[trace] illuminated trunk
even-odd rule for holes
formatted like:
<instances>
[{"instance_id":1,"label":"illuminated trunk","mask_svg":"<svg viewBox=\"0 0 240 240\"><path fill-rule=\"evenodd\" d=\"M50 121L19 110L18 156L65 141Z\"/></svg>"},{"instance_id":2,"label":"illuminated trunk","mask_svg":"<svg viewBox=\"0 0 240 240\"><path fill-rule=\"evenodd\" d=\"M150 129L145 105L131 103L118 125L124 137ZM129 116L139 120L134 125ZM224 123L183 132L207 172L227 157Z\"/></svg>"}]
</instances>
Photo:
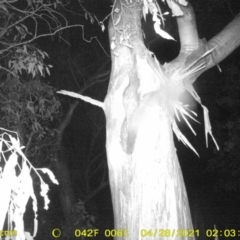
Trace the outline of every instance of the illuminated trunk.
<instances>
[{"instance_id":1,"label":"illuminated trunk","mask_svg":"<svg viewBox=\"0 0 240 240\"><path fill-rule=\"evenodd\" d=\"M181 7L185 15L177 18L181 43L181 50L178 58L166 65L160 66L154 56L144 46L140 21L142 6L139 1L116 0L114 6L114 13L109 24L109 35L112 51L112 69L108 91L105 101L105 111L107 122L107 152L109 172L109 176L114 212L115 230L122 230L117 233L116 239L129 239L133 240L142 239L193 239L199 232L193 230L187 195L173 140L173 107L176 96L182 92L181 83L174 80L174 74L178 71L189 66L197 59L208 50L206 44L198 39L194 15L191 6ZM191 83L194 81L199 71L186 79ZM199 62L205 61L205 68L212 58L208 56Z\"/></svg>"},{"instance_id":2,"label":"illuminated trunk","mask_svg":"<svg viewBox=\"0 0 240 240\"><path fill-rule=\"evenodd\" d=\"M131 29L138 29L132 40L133 48L118 46L112 55L112 66L111 81L105 101L106 107L107 129L107 150L110 182L114 212L115 229L127 231L122 233L125 237L122 238L121 234L115 239L170 239L180 238L181 234L177 229L193 229L191 219L186 191L174 144L171 124L172 112L167 94L168 90L165 85L165 79L158 79L166 77L150 52L144 47L140 25L140 12L126 9L125 12ZM143 107L139 112L135 112L135 119L131 119L135 108L140 105L140 100L138 95L139 87L144 91L150 92L141 103ZM137 128L137 136L132 136L134 139L128 141L128 126L131 120L137 122L133 123ZM110 39L115 33L113 26L110 22ZM160 89L160 85L167 90Z\"/></svg>"}]
</instances>

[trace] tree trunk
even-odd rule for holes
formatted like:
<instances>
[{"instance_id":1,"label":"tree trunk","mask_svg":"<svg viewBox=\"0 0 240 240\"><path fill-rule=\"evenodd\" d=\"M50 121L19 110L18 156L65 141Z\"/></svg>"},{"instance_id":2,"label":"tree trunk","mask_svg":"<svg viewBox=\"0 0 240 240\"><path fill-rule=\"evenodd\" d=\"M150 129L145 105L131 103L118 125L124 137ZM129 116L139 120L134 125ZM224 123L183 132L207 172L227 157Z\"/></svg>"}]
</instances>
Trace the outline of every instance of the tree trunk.
<instances>
[{"instance_id":1,"label":"tree trunk","mask_svg":"<svg viewBox=\"0 0 240 240\"><path fill-rule=\"evenodd\" d=\"M184 84L191 85L198 75L208 68L213 66L212 56L204 55L209 49L207 43L198 39L194 14L190 5L185 7L178 4L185 15L177 17L181 44L180 56L170 63L161 67L152 53L147 50L143 43L141 25L142 2L135 0L130 1L122 0L115 0L109 24L109 34L111 45L112 69L108 91L105 101L105 111L107 122L107 143L106 141L109 172L109 176L114 212L115 229L120 230L115 239L193 239L201 233L193 229L187 195L173 140L174 114L178 98L184 89ZM216 64L223 59L219 56L214 62ZM238 44L235 37L235 49ZM224 57L228 56L225 51Z\"/></svg>"},{"instance_id":2,"label":"tree trunk","mask_svg":"<svg viewBox=\"0 0 240 240\"><path fill-rule=\"evenodd\" d=\"M65 162L65 158L64 157L60 150L59 151L56 155L57 155L56 161L54 165L54 171L58 180L60 184L58 191L59 191L59 195L60 201L65 219L66 220L68 220L70 216L71 212L71 210L76 201L72 186L69 170L69 169Z\"/></svg>"},{"instance_id":3,"label":"tree trunk","mask_svg":"<svg viewBox=\"0 0 240 240\"><path fill-rule=\"evenodd\" d=\"M73 115L75 109L78 105L79 101L74 101L69 108L68 111L63 120L60 124L58 128L58 137L54 147L55 156L54 167L54 172L60 184L59 187L59 196L62 209L65 219L65 221L69 219L71 214L71 210L73 206L76 202L76 199L73 191L69 168L66 162L67 162L68 155L61 150L62 143L64 131L68 125Z\"/></svg>"},{"instance_id":4,"label":"tree trunk","mask_svg":"<svg viewBox=\"0 0 240 240\"><path fill-rule=\"evenodd\" d=\"M143 43L140 21L140 11L141 7L134 2L132 6L124 7L124 17L130 31L134 30L131 40L132 47L118 45L114 50L112 56L112 70L108 92L105 102L106 106L107 130L107 148L110 182L114 212L115 230L127 230L115 238L117 239L170 239L189 239L181 235L180 229L187 229L192 235L192 224L187 195L173 140L171 121L173 114L170 101L172 95L162 69L150 52L146 49ZM114 14L113 22L110 21L109 29L110 41L115 35L118 40L120 36L116 30L116 24L119 14ZM121 1L117 1L114 7L122 10L123 5ZM125 27L124 22L119 22L117 28Z\"/></svg>"}]
</instances>

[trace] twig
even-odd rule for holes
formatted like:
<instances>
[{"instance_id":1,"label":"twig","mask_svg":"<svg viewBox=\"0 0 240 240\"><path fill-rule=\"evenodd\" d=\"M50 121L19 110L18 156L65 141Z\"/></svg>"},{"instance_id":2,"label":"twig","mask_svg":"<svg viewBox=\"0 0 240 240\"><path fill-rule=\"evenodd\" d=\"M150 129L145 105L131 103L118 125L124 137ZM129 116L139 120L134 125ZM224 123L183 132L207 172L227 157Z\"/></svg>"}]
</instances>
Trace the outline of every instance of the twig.
<instances>
[{"instance_id":1,"label":"twig","mask_svg":"<svg viewBox=\"0 0 240 240\"><path fill-rule=\"evenodd\" d=\"M2 69L13 75L14 77L18 78L18 76L6 68L5 68L0 65L0 69Z\"/></svg>"}]
</instances>

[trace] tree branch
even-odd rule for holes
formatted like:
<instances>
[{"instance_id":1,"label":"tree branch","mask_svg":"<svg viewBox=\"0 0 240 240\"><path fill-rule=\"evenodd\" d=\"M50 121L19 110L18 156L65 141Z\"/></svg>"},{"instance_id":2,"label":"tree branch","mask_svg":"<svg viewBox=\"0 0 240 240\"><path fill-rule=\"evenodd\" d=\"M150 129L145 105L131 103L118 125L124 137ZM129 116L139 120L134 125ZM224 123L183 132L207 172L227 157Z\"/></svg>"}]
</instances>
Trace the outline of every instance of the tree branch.
<instances>
[{"instance_id":1,"label":"tree branch","mask_svg":"<svg viewBox=\"0 0 240 240\"><path fill-rule=\"evenodd\" d=\"M193 9L189 2L187 6L186 6L176 3L182 11L184 15L176 17L177 21L178 29L180 40L181 47L180 48L180 52L178 56L172 61L165 66L166 67L168 72L170 72L176 69L183 67L188 56L193 52L198 49L199 45L199 40L196 23L195 14Z\"/></svg>"},{"instance_id":2,"label":"tree branch","mask_svg":"<svg viewBox=\"0 0 240 240\"><path fill-rule=\"evenodd\" d=\"M78 94L77 93L64 90L60 90L62 91L57 91L57 93L70 96L76 98L82 99L84 101L93 104L91 105L95 105L102 108L103 110L104 108L104 103L93 99L89 97Z\"/></svg>"},{"instance_id":3,"label":"tree branch","mask_svg":"<svg viewBox=\"0 0 240 240\"><path fill-rule=\"evenodd\" d=\"M240 30L240 12L234 19L234 20L227 25L222 31L210 40L207 44L207 49L216 49L212 52L210 60L207 63L207 65L204 71L216 65L224 59L229 55L239 46L240 46L240 36L239 38Z\"/></svg>"}]
</instances>

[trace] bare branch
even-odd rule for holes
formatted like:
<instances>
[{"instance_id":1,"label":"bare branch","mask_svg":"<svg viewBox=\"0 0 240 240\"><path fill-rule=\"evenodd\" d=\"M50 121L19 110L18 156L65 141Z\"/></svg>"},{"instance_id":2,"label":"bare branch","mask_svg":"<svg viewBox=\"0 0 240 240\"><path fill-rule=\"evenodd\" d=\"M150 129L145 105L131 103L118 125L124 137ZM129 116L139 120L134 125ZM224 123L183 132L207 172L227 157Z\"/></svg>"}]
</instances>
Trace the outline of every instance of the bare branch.
<instances>
[{"instance_id":1,"label":"bare branch","mask_svg":"<svg viewBox=\"0 0 240 240\"><path fill-rule=\"evenodd\" d=\"M211 59L207 63L207 65L205 71L210 68L216 65L224 59L233 52L236 48L240 46L240 39L239 35L240 31L240 12L234 19L234 20L227 25L222 31L210 40L207 44L207 49L210 49L215 48L215 49L211 55Z\"/></svg>"},{"instance_id":2,"label":"bare branch","mask_svg":"<svg viewBox=\"0 0 240 240\"><path fill-rule=\"evenodd\" d=\"M189 2L187 6L186 6L176 3L177 4L178 4L181 9L183 13L183 15L177 17L178 30L180 39L181 49L180 47L180 52L177 58L176 58L172 61L166 66L168 71L170 72L180 67L183 67L188 56L193 52L198 49L199 45L199 39L197 29L195 16L194 11Z\"/></svg>"},{"instance_id":3,"label":"bare branch","mask_svg":"<svg viewBox=\"0 0 240 240\"><path fill-rule=\"evenodd\" d=\"M104 108L104 103L93 99L89 97L84 96L76 93L64 90L60 90L62 91L57 91L57 93L70 96L76 98L78 98L84 100L84 101L92 104L93 105L95 105L102 108L103 110Z\"/></svg>"}]
</instances>

